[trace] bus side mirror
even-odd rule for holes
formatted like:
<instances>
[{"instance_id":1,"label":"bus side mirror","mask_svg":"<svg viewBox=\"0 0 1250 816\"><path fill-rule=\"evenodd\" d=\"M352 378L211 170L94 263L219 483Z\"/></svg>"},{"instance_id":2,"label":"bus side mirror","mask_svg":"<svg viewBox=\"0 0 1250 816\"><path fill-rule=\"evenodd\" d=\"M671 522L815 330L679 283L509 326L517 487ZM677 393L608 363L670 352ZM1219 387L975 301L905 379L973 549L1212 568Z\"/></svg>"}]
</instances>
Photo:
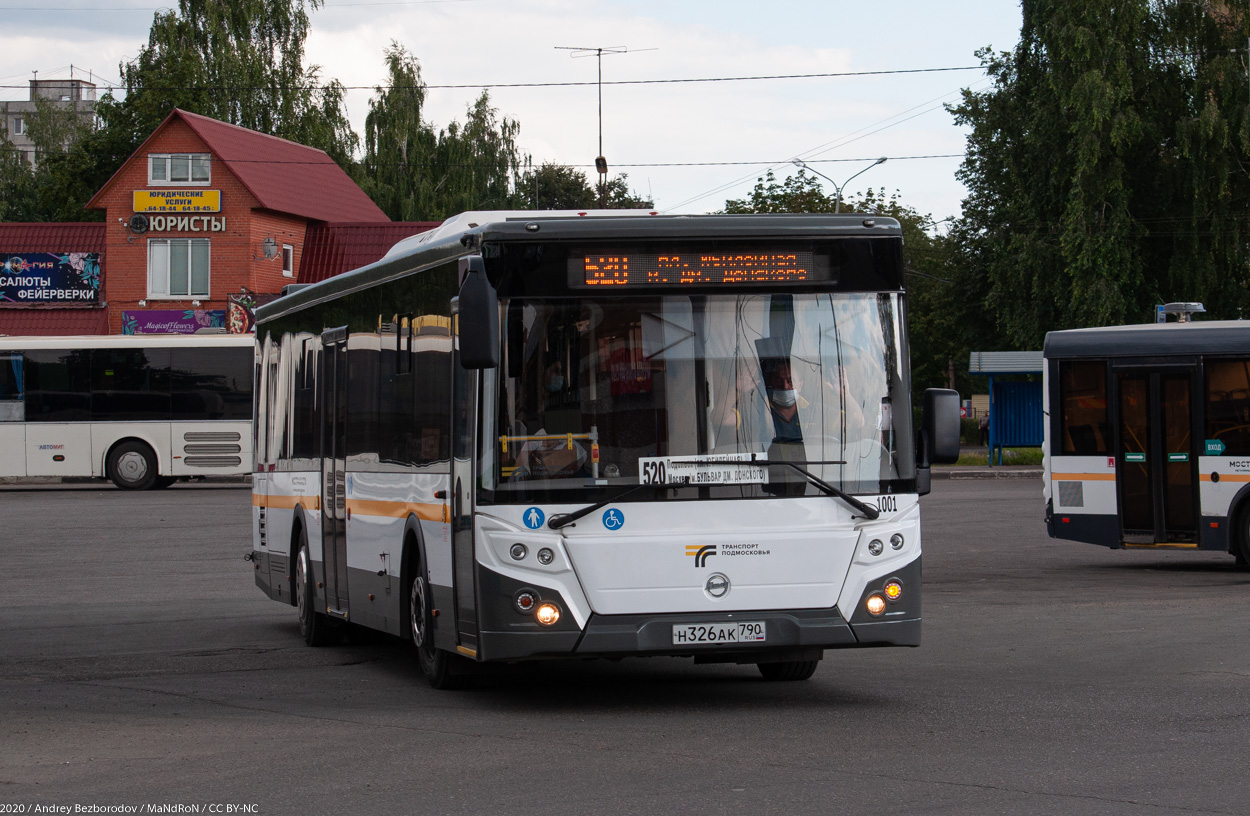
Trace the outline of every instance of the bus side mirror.
<instances>
[{"instance_id":1,"label":"bus side mirror","mask_svg":"<svg viewBox=\"0 0 1250 816\"><path fill-rule=\"evenodd\" d=\"M925 467L931 464L953 464L958 460L960 451L960 413L959 394L956 390L931 388L925 390L922 420L922 441L923 459L920 466Z\"/></svg>"},{"instance_id":2,"label":"bus side mirror","mask_svg":"<svg viewBox=\"0 0 1250 816\"><path fill-rule=\"evenodd\" d=\"M487 278L483 259L480 255L459 259L462 282L458 298L458 336L461 365L466 369L489 369L499 366L500 337L499 299L496 291Z\"/></svg>"}]
</instances>

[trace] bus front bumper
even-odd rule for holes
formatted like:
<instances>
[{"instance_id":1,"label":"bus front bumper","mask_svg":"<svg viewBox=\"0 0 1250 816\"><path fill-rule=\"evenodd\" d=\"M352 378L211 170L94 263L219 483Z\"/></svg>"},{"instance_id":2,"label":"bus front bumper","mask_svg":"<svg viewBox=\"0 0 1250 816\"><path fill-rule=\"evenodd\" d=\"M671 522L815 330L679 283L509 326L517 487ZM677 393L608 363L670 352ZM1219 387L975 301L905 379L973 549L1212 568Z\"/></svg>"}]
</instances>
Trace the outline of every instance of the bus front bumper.
<instances>
[{"instance_id":1,"label":"bus front bumper","mask_svg":"<svg viewBox=\"0 0 1250 816\"><path fill-rule=\"evenodd\" d=\"M499 631L486 626L480 631L478 660L488 661L551 657L693 656L697 662L734 662L745 663L819 659L822 650L871 646L919 646L921 635L920 594L914 591L905 603L890 606L882 617L873 617L865 611L865 602L869 595L880 592L887 577L896 577L912 587L919 588L921 568L919 559L888 576L869 582L849 621L837 607L826 609L767 610L717 613L677 613L626 615L591 615L583 630L571 627L553 631ZM764 623L765 641L756 643L674 643L674 628L739 622Z\"/></svg>"}]
</instances>

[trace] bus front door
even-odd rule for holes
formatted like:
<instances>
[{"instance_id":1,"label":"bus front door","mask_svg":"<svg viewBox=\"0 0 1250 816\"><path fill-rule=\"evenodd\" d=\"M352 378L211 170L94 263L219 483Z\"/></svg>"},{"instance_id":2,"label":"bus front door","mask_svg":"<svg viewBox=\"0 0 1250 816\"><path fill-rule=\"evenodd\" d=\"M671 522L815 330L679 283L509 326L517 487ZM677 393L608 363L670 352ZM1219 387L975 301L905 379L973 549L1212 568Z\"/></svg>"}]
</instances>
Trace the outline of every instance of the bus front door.
<instances>
[{"instance_id":1,"label":"bus front door","mask_svg":"<svg viewBox=\"0 0 1250 816\"><path fill-rule=\"evenodd\" d=\"M346 514L347 487L345 467L347 395L347 329L327 330L322 336L323 364L319 397L321 406L322 534L325 599L328 613L336 617L348 618Z\"/></svg>"},{"instance_id":2,"label":"bus front door","mask_svg":"<svg viewBox=\"0 0 1250 816\"><path fill-rule=\"evenodd\" d=\"M1193 398L1197 384L1196 366L1117 370L1119 420L1116 464L1119 511L1122 540L1126 546L1147 546L1161 544L1193 545L1197 540L1197 490Z\"/></svg>"}]
</instances>

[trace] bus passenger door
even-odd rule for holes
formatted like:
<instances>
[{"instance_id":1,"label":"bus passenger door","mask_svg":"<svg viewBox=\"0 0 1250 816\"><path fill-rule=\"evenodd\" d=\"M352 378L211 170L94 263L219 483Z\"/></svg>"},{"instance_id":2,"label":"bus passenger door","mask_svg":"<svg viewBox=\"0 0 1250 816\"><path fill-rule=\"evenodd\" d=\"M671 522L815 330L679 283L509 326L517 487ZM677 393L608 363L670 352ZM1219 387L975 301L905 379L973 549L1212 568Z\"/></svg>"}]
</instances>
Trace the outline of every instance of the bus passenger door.
<instances>
[{"instance_id":1,"label":"bus passenger door","mask_svg":"<svg viewBox=\"0 0 1250 816\"><path fill-rule=\"evenodd\" d=\"M346 518L346 484L345 459L346 437L347 334L345 327L324 332L322 336L322 375L319 379L321 411L321 478L322 535L325 597L328 612L336 617L347 618L348 608Z\"/></svg>"},{"instance_id":2,"label":"bus passenger door","mask_svg":"<svg viewBox=\"0 0 1250 816\"><path fill-rule=\"evenodd\" d=\"M452 358L452 404L451 511L453 584L456 610L457 642L466 649L477 652L477 618L476 613L474 531L473 517L475 496L473 470L474 437L477 372L464 369L461 365L458 347Z\"/></svg>"},{"instance_id":3,"label":"bus passenger door","mask_svg":"<svg viewBox=\"0 0 1250 816\"><path fill-rule=\"evenodd\" d=\"M1122 539L1126 545L1196 544L1198 515L1196 434L1194 428L1193 396L1197 385L1196 365L1159 368L1120 368L1117 373L1119 420L1118 424L1117 481Z\"/></svg>"}]
</instances>

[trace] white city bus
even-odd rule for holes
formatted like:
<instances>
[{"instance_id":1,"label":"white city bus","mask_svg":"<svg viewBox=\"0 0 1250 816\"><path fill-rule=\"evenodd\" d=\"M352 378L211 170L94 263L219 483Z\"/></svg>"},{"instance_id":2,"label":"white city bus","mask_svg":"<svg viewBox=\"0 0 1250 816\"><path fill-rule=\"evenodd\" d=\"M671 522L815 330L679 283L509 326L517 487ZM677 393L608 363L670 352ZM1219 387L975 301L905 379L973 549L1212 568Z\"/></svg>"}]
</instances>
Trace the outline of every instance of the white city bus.
<instances>
[{"instance_id":1,"label":"white city bus","mask_svg":"<svg viewBox=\"0 0 1250 816\"><path fill-rule=\"evenodd\" d=\"M249 335L145 335L127 336L0 337L0 477L106 477L123 489L164 488L180 477L242 475L252 471L251 426L254 339Z\"/></svg>"},{"instance_id":2,"label":"white city bus","mask_svg":"<svg viewBox=\"0 0 1250 816\"><path fill-rule=\"evenodd\" d=\"M313 646L333 641L347 622L409 638L432 685L455 686L475 662L561 657L690 656L697 661L757 664L766 679L806 680L827 649L920 643L920 494L928 491L929 462L951 460L958 452L958 395L948 390L926 393L924 444L914 445L899 224L892 219L843 216L554 217L545 213L469 214L400 244L375 264L301 290L259 309L253 562L257 584L272 598L297 606L304 639Z\"/></svg>"},{"instance_id":3,"label":"white city bus","mask_svg":"<svg viewBox=\"0 0 1250 816\"><path fill-rule=\"evenodd\" d=\"M1058 331L1047 334L1044 350L1045 440L1044 444L1046 521L1051 537L1121 548L1217 550L1233 553L1239 563L1250 563L1250 321L1212 321L1135 325Z\"/></svg>"}]
</instances>

